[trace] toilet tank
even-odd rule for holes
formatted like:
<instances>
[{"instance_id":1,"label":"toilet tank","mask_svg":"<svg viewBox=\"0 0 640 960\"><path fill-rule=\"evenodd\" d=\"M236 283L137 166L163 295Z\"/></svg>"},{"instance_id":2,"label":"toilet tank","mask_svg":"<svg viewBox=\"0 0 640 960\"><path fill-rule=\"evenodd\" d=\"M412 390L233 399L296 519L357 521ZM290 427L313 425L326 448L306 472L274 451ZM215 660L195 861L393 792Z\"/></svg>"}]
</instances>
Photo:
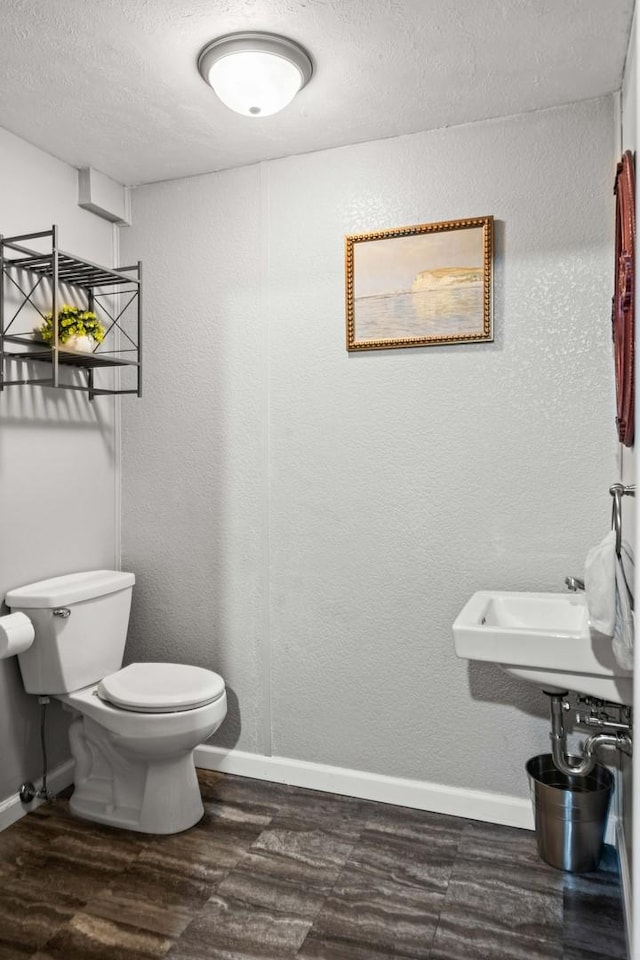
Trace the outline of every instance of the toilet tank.
<instances>
[{"instance_id":1,"label":"toilet tank","mask_svg":"<svg viewBox=\"0 0 640 960\"><path fill-rule=\"evenodd\" d=\"M70 693L97 681L121 668L127 632L134 575L130 573L106 570L99 570L72 574L38 582L9 591L4 600L13 612L21 611L32 621L35 632L33 646L17 656L25 689L28 693L45 694Z\"/></svg>"}]
</instances>

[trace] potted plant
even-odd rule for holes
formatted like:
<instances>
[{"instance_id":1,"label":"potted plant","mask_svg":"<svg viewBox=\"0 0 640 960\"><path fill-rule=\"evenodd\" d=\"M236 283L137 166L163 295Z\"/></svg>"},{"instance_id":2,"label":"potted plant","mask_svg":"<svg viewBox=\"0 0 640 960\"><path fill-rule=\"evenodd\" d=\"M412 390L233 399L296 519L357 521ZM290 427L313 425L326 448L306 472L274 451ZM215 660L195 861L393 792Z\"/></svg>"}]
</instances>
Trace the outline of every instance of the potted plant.
<instances>
[{"instance_id":1,"label":"potted plant","mask_svg":"<svg viewBox=\"0 0 640 960\"><path fill-rule=\"evenodd\" d=\"M58 344L66 350L82 352L93 352L96 346L103 341L105 334L105 328L93 312L68 304L63 304L57 315L58 319ZM44 323L34 331L37 337L53 346L54 332L53 314L49 312L44 314Z\"/></svg>"}]
</instances>

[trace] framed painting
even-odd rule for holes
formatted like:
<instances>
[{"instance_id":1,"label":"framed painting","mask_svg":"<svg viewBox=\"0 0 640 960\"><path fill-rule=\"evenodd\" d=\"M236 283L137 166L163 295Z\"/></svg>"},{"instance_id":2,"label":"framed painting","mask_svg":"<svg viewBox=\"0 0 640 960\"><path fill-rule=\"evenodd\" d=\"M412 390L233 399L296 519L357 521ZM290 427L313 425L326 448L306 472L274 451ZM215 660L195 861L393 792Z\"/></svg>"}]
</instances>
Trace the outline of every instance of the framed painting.
<instances>
[{"instance_id":1,"label":"framed painting","mask_svg":"<svg viewBox=\"0 0 640 960\"><path fill-rule=\"evenodd\" d=\"M635 376L635 248L636 226L635 199L635 170L633 152L626 150L617 168L614 189L616 200L615 274L612 319L616 390L616 418L619 442L628 447L634 446Z\"/></svg>"},{"instance_id":2,"label":"framed painting","mask_svg":"<svg viewBox=\"0 0 640 960\"><path fill-rule=\"evenodd\" d=\"M362 234L348 235L345 239L346 309L347 351L358 351L491 341L493 337L492 306L493 216L410 226Z\"/></svg>"}]
</instances>

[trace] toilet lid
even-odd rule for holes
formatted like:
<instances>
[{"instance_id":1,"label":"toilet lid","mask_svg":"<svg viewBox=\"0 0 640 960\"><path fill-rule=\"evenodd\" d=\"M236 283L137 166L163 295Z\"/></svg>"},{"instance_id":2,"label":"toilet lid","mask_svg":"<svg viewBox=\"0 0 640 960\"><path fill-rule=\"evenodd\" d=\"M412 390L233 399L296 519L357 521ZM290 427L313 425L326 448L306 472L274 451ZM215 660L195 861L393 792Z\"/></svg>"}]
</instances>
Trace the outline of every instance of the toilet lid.
<instances>
[{"instance_id":1,"label":"toilet lid","mask_svg":"<svg viewBox=\"0 0 640 960\"><path fill-rule=\"evenodd\" d=\"M123 709L137 712L160 713L186 711L208 704L220 698L225 692L224 680L215 672L194 666L166 663L134 663L104 678L98 685L97 692L100 698Z\"/></svg>"}]
</instances>

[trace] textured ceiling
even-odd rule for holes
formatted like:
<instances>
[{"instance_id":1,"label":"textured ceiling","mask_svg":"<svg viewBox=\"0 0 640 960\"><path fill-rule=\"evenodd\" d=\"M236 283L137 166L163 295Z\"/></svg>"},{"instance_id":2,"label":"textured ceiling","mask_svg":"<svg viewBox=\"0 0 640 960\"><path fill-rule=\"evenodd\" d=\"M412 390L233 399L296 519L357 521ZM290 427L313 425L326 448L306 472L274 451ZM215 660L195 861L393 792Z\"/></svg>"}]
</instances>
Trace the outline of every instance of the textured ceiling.
<instances>
[{"instance_id":1,"label":"textured ceiling","mask_svg":"<svg viewBox=\"0 0 640 960\"><path fill-rule=\"evenodd\" d=\"M125 183L132 184L196 174L281 156L511 114L604 95L620 88L634 0L259 0L3 0L0 21L0 125L77 167L91 165ZM204 44L219 35L245 29L280 32L305 45L314 59L316 75L286 111L273 117L254 120L234 115L222 105L196 72L196 56Z\"/></svg>"}]
</instances>

